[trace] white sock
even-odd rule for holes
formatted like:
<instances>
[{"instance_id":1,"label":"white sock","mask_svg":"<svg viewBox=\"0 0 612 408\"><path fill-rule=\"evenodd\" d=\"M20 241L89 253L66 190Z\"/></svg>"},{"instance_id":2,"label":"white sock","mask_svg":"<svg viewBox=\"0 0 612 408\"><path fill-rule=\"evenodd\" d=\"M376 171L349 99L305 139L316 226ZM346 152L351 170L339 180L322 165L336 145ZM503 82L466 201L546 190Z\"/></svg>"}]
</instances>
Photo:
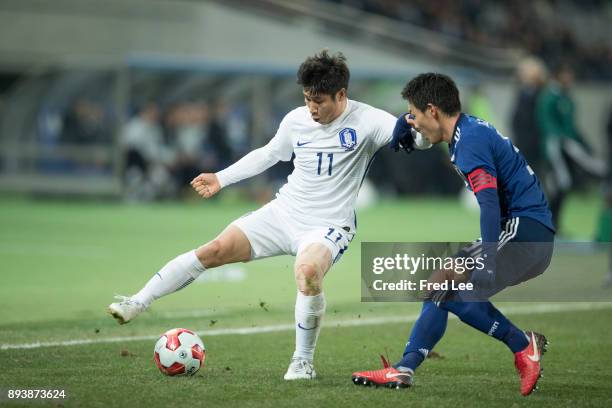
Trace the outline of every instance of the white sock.
<instances>
[{"instance_id":1,"label":"white sock","mask_svg":"<svg viewBox=\"0 0 612 408\"><path fill-rule=\"evenodd\" d=\"M166 295L177 291L185 287L194 281L205 269L197 257L194 250L188 252L178 256L169 262L147 282L147 284L136 294L132 298L148 307L152 301Z\"/></svg>"},{"instance_id":2,"label":"white sock","mask_svg":"<svg viewBox=\"0 0 612 408\"><path fill-rule=\"evenodd\" d=\"M293 357L306 359L312 362L317 340L321 327L322 319L325 312L326 303L324 293L313 296L307 296L298 291L295 307L296 335L296 348Z\"/></svg>"}]
</instances>

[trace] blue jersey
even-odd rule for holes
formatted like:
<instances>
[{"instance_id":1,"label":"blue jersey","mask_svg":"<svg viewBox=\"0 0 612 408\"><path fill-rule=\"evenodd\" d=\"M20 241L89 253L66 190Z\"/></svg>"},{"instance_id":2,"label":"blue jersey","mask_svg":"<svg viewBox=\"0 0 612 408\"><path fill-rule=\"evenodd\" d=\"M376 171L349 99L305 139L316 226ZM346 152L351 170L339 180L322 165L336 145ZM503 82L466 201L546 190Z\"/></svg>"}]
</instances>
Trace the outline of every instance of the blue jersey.
<instances>
[{"instance_id":1,"label":"blue jersey","mask_svg":"<svg viewBox=\"0 0 612 408\"><path fill-rule=\"evenodd\" d=\"M501 135L494 127L484 120L462 113L456 123L453 137L449 147L452 163L465 182L467 187L475 193L487 188L496 188L499 200L502 221L516 217L529 217L539 222L554 231L551 212L538 179L522 155L509 139Z\"/></svg>"}]
</instances>

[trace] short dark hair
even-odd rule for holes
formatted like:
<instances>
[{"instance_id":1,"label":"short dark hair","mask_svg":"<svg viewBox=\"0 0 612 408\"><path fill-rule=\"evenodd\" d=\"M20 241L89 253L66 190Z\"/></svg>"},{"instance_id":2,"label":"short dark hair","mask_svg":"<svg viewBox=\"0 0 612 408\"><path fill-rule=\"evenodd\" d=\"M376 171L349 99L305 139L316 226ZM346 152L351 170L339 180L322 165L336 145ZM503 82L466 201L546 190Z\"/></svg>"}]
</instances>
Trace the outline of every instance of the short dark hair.
<instances>
[{"instance_id":1,"label":"short dark hair","mask_svg":"<svg viewBox=\"0 0 612 408\"><path fill-rule=\"evenodd\" d=\"M308 91L314 95L323 94L328 94L335 98L335 94L343 88L348 89L350 74L344 55L339 52L333 55L329 54L328 50L324 50L317 54L307 58L300 66L297 73L297 83L303 86L304 90Z\"/></svg>"},{"instance_id":2,"label":"short dark hair","mask_svg":"<svg viewBox=\"0 0 612 408\"><path fill-rule=\"evenodd\" d=\"M572 65L569 61L562 61L556 64L555 63L553 70L553 74L555 77L559 77L562 73L569 72L575 75L575 71Z\"/></svg>"},{"instance_id":3,"label":"short dark hair","mask_svg":"<svg viewBox=\"0 0 612 408\"><path fill-rule=\"evenodd\" d=\"M448 76L437 73L424 73L417 76L408 82L401 93L402 97L421 111L425 111L428 103L436 106L443 112L448 115L452 115L461 111L461 106L458 88L452 79Z\"/></svg>"}]
</instances>

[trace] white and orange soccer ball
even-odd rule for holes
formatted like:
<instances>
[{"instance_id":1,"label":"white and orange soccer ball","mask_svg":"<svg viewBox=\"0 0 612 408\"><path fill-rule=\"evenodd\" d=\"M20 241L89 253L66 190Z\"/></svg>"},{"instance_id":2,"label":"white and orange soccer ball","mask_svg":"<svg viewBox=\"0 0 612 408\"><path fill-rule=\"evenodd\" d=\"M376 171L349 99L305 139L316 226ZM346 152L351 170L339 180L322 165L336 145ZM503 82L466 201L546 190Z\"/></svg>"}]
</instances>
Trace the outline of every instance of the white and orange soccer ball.
<instances>
[{"instance_id":1,"label":"white and orange soccer ball","mask_svg":"<svg viewBox=\"0 0 612 408\"><path fill-rule=\"evenodd\" d=\"M200 337L192 331L181 328L175 328L164 333L155 344L154 353L154 359L157 366L163 374L171 376L194 375L204 364L206 353L204 345Z\"/></svg>"}]
</instances>

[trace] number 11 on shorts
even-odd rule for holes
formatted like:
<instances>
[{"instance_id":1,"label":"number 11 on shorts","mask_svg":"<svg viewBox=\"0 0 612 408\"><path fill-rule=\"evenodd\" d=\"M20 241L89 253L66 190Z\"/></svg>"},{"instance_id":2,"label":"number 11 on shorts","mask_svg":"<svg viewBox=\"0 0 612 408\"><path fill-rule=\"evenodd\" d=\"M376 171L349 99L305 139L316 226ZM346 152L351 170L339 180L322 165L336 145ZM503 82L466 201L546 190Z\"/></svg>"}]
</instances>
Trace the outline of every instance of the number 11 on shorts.
<instances>
[{"instance_id":1,"label":"number 11 on shorts","mask_svg":"<svg viewBox=\"0 0 612 408\"><path fill-rule=\"evenodd\" d=\"M326 233L326 238L335 243L336 243L342 239L343 235L339 232L338 232L334 242L330 237L334 232L336 228L330 227L327 234Z\"/></svg>"}]
</instances>

